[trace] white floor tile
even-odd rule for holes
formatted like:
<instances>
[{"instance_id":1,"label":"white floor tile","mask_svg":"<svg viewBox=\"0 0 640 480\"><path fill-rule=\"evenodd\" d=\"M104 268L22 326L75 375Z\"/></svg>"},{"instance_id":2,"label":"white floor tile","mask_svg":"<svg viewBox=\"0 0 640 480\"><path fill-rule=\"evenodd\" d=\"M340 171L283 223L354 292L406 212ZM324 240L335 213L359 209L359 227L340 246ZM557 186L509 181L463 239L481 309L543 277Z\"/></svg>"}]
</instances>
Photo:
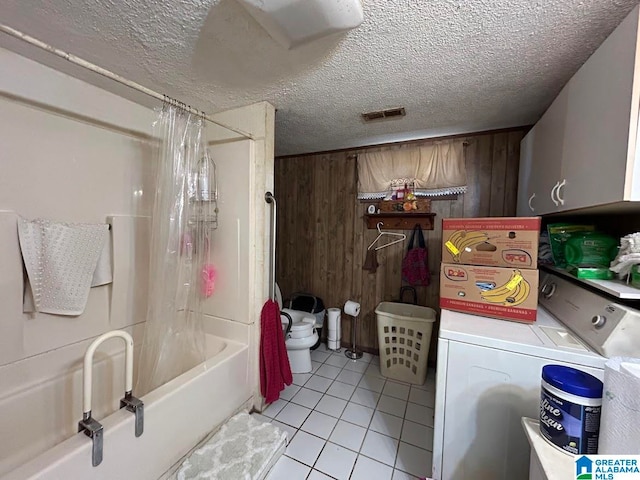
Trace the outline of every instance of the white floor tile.
<instances>
[{"instance_id":1,"label":"white floor tile","mask_svg":"<svg viewBox=\"0 0 640 480\"><path fill-rule=\"evenodd\" d=\"M412 385L411 390L409 397L409 401L427 407L434 408L435 404L435 392L432 392L414 387Z\"/></svg>"},{"instance_id":2,"label":"white floor tile","mask_svg":"<svg viewBox=\"0 0 640 480\"><path fill-rule=\"evenodd\" d=\"M434 392L436 391L436 383L435 378L427 378L424 384L422 385L414 385L414 387L420 389L429 391Z\"/></svg>"},{"instance_id":3,"label":"white floor tile","mask_svg":"<svg viewBox=\"0 0 640 480\"><path fill-rule=\"evenodd\" d=\"M340 374L341 370L340 368L325 364L324 364L317 370L316 374L327 378L334 379Z\"/></svg>"},{"instance_id":4,"label":"white floor tile","mask_svg":"<svg viewBox=\"0 0 640 480\"><path fill-rule=\"evenodd\" d=\"M357 459L357 460L350 480L391 480L393 471L391 467L361 455Z\"/></svg>"},{"instance_id":5,"label":"white floor tile","mask_svg":"<svg viewBox=\"0 0 640 480\"><path fill-rule=\"evenodd\" d=\"M302 430L322 438L328 439L338 420L335 418L317 411L313 411L302 425L301 430Z\"/></svg>"},{"instance_id":6,"label":"white floor tile","mask_svg":"<svg viewBox=\"0 0 640 480\"><path fill-rule=\"evenodd\" d=\"M373 409L357 404L353 403L348 403L342 415L341 414L341 419L346 421L363 427L368 428L370 422L374 411Z\"/></svg>"},{"instance_id":7,"label":"white floor tile","mask_svg":"<svg viewBox=\"0 0 640 480\"><path fill-rule=\"evenodd\" d=\"M288 402L282 399L279 399L269 405L262 413L265 417L273 418L286 406Z\"/></svg>"},{"instance_id":8,"label":"white floor tile","mask_svg":"<svg viewBox=\"0 0 640 480\"><path fill-rule=\"evenodd\" d=\"M360 453L374 459L393 467L395 462L398 445L398 441L392 438L373 431L369 430L366 435L363 445L362 445Z\"/></svg>"},{"instance_id":9,"label":"white floor tile","mask_svg":"<svg viewBox=\"0 0 640 480\"><path fill-rule=\"evenodd\" d=\"M350 399L355 390L355 386L337 381L334 381L330 388L328 389L326 393L333 396L346 400Z\"/></svg>"},{"instance_id":10,"label":"white floor tile","mask_svg":"<svg viewBox=\"0 0 640 480\"><path fill-rule=\"evenodd\" d=\"M360 360L364 362L370 363L372 360L374 356L372 354L365 352L363 352L363 355Z\"/></svg>"},{"instance_id":11,"label":"white floor tile","mask_svg":"<svg viewBox=\"0 0 640 480\"><path fill-rule=\"evenodd\" d=\"M357 452L359 451L366 433L366 429L356 425L340 420L337 424L330 437L329 441L354 451Z\"/></svg>"},{"instance_id":12,"label":"white floor tile","mask_svg":"<svg viewBox=\"0 0 640 480\"><path fill-rule=\"evenodd\" d=\"M272 469L265 480L301 479L304 479L309 473L311 469L308 467L286 456L282 456Z\"/></svg>"},{"instance_id":13,"label":"white floor tile","mask_svg":"<svg viewBox=\"0 0 640 480\"><path fill-rule=\"evenodd\" d=\"M393 472L392 480L416 480L416 477L414 476L396 469Z\"/></svg>"},{"instance_id":14,"label":"white floor tile","mask_svg":"<svg viewBox=\"0 0 640 480\"><path fill-rule=\"evenodd\" d=\"M431 451L433 450L433 436L434 432L432 428L411 421L405 420L403 425L401 437L400 436L401 441L412 445L421 448Z\"/></svg>"},{"instance_id":15,"label":"white floor tile","mask_svg":"<svg viewBox=\"0 0 640 480\"><path fill-rule=\"evenodd\" d=\"M330 386L333 382L333 380L328 378L317 375L313 375L307 382L304 387L307 388L324 393Z\"/></svg>"},{"instance_id":16,"label":"white floor tile","mask_svg":"<svg viewBox=\"0 0 640 480\"><path fill-rule=\"evenodd\" d=\"M401 441L399 448L395 468L409 473L418 477L424 477L431 474L432 466L432 453L405 443Z\"/></svg>"},{"instance_id":17,"label":"white floor tile","mask_svg":"<svg viewBox=\"0 0 640 480\"><path fill-rule=\"evenodd\" d=\"M275 419L281 422L294 427L299 428L304 422L312 410L295 404L289 403L276 415Z\"/></svg>"},{"instance_id":18,"label":"white floor tile","mask_svg":"<svg viewBox=\"0 0 640 480\"><path fill-rule=\"evenodd\" d=\"M383 378L367 375L365 374L361 380L358 385L359 387L379 393L383 390L386 380Z\"/></svg>"},{"instance_id":19,"label":"white floor tile","mask_svg":"<svg viewBox=\"0 0 640 480\"><path fill-rule=\"evenodd\" d=\"M288 386L284 388L284 390L280 392L280 398L289 401L299 391L301 387L297 385L293 384Z\"/></svg>"},{"instance_id":20,"label":"white floor tile","mask_svg":"<svg viewBox=\"0 0 640 480\"><path fill-rule=\"evenodd\" d=\"M310 474L307 478L307 480L333 480L332 478L316 470L312 470ZM286 479L289 480L294 480L292 479Z\"/></svg>"},{"instance_id":21,"label":"white floor tile","mask_svg":"<svg viewBox=\"0 0 640 480\"><path fill-rule=\"evenodd\" d=\"M271 418L270 418L258 413L253 413L252 412L251 417L264 423L269 423L271 420Z\"/></svg>"},{"instance_id":22,"label":"white floor tile","mask_svg":"<svg viewBox=\"0 0 640 480\"><path fill-rule=\"evenodd\" d=\"M410 391L410 386L398 383L388 380L385 385L382 393L385 395L404 400L408 400Z\"/></svg>"},{"instance_id":23,"label":"white floor tile","mask_svg":"<svg viewBox=\"0 0 640 480\"><path fill-rule=\"evenodd\" d=\"M407 404L407 402L402 400L384 395L382 395L377 405L377 409L385 413L388 413L400 417L404 417Z\"/></svg>"},{"instance_id":24,"label":"white floor tile","mask_svg":"<svg viewBox=\"0 0 640 480\"><path fill-rule=\"evenodd\" d=\"M324 395L316 407L315 410L337 418L340 418L347 404L347 401L330 396Z\"/></svg>"},{"instance_id":25,"label":"white floor tile","mask_svg":"<svg viewBox=\"0 0 640 480\"><path fill-rule=\"evenodd\" d=\"M324 363L331 355L330 353L325 351L321 351L320 349L317 349L311 352L311 360L314 361L321 363Z\"/></svg>"},{"instance_id":26,"label":"white floor tile","mask_svg":"<svg viewBox=\"0 0 640 480\"><path fill-rule=\"evenodd\" d=\"M373 356L373 357L370 363L376 365L380 365L380 357L378 356Z\"/></svg>"},{"instance_id":27,"label":"white floor tile","mask_svg":"<svg viewBox=\"0 0 640 480\"><path fill-rule=\"evenodd\" d=\"M370 364L366 371L365 372L366 375L375 376L380 378L384 378L381 373L379 365L374 364Z\"/></svg>"},{"instance_id":28,"label":"white floor tile","mask_svg":"<svg viewBox=\"0 0 640 480\"><path fill-rule=\"evenodd\" d=\"M328 442L322 452L316 463L314 468L338 480L348 480L358 455L354 452L334 444ZM289 477L293 480L294 477Z\"/></svg>"},{"instance_id":29,"label":"white floor tile","mask_svg":"<svg viewBox=\"0 0 640 480\"><path fill-rule=\"evenodd\" d=\"M432 408L426 407L412 403L408 403L405 416L405 419L418 423L432 427L434 426L434 409Z\"/></svg>"},{"instance_id":30,"label":"white floor tile","mask_svg":"<svg viewBox=\"0 0 640 480\"><path fill-rule=\"evenodd\" d=\"M312 374L310 373L305 373L301 374L293 374L293 384L300 386L302 386L311 378Z\"/></svg>"},{"instance_id":31,"label":"white floor tile","mask_svg":"<svg viewBox=\"0 0 640 480\"><path fill-rule=\"evenodd\" d=\"M363 388L358 387L354 392L350 401L370 408L375 408L377 404L380 394Z\"/></svg>"},{"instance_id":32,"label":"white floor tile","mask_svg":"<svg viewBox=\"0 0 640 480\"><path fill-rule=\"evenodd\" d=\"M368 367L369 364L360 360L348 360L348 362L344 367L345 370L347 370L356 372L365 374L364 373Z\"/></svg>"},{"instance_id":33,"label":"white floor tile","mask_svg":"<svg viewBox=\"0 0 640 480\"><path fill-rule=\"evenodd\" d=\"M375 411L370 424L369 429L397 439L400 439L403 422L402 418L379 411Z\"/></svg>"},{"instance_id":34,"label":"white floor tile","mask_svg":"<svg viewBox=\"0 0 640 480\"><path fill-rule=\"evenodd\" d=\"M283 423L276 420L272 420L272 425L276 426L280 429L285 431L287 434L287 442L290 443L294 437L298 430L295 428L289 425L287 425Z\"/></svg>"},{"instance_id":35,"label":"white floor tile","mask_svg":"<svg viewBox=\"0 0 640 480\"><path fill-rule=\"evenodd\" d=\"M356 386L362 380L363 374L347 370L342 370L336 379L341 382Z\"/></svg>"},{"instance_id":36,"label":"white floor tile","mask_svg":"<svg viewBox=\"0 0 640 480\"><path fill-rule=\"evenodd\" d=\"M334 366L340 368L342 368L347 364L348 360L345 356L333 355L331 355L325 362L325 364Z\"/></svg>"},{"instance_id":37,"label":"white floor tile","mask_svg":"<svg viewBox=\"0 0 640 480\"><path fill-rule=\"evenodd\" d=\"M332 351L328 349L328 348L326 343L321 343L315 351L318 351L326 353L331 354Z\"/></svg>"},{"instance_id":38,"label":"white floor tile","mask_svg":"<svg viewBox=\"0 0 640 480\"><path fill-rule=\"evenodd\" d=\"M322 364L323 363L311 360L312 368L311 372L312 374L316 372L319 369Z\"/></svg>"},{"instance_id":39,"label":"white floor tile","mask_svg":"<svg viewBox=\"0 0 640 480\"><path fill-rule=\"evenodd\" d=\"M325 440L319 438L302 431L298 431L298 432L292 441L288 446L285 455L294 459L311 467L313 466L324 446Z\"/></svg>"},{"instance_id":40,"label":"white floor tile","mask_svg":"<svg viewBox=\"0 0 640 480\"><path fill-rule=\"evenodd\" d=\"M291 402L311 409L315 408L315 407L322 397L322 393L303 387L298 392L292 399Z\"/></svg>"}]
</instances>

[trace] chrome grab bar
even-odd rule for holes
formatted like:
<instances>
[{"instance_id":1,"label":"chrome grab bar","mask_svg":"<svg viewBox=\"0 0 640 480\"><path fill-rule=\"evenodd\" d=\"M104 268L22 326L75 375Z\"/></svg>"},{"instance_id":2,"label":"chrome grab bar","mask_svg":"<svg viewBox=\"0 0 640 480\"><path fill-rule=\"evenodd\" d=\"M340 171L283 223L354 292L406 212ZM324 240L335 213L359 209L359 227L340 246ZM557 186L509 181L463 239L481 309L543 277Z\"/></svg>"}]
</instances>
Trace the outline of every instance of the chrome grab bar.
<instances>
[{"instance_id":1,"label":"chrome grab bar","mask_svg":"<svg viewBox=\"0 0 640 480\"><path fill-rule=\"evenodd\" d=\"M269 263L270 267L269 278L269 296L271 300L276 301L275 289L276 277L276 234L276 219L277 203L273 193L269 191L265 193L265 200L268 204L272 204L271 219L270 244L270 259Z\"/></svg>"}]
</instances>

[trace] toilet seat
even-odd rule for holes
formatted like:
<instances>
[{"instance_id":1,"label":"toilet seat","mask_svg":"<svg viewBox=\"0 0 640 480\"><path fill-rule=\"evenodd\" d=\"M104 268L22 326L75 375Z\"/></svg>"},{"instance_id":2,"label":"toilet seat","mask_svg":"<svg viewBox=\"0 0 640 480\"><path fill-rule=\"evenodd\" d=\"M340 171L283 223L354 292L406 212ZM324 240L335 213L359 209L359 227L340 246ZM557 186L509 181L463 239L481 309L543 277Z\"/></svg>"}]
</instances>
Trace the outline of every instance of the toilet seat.
<instances>
[{"instance_id":1,"label":"toilet seat","mask_svg":"<svg viewBox=\"0 0 640 480\"><path fill-rule=\"evenodd\" d=\"M311 336L300 338L288 338L285 343L287 350L294 350L309 349L318 339L318 335L315 331Z\"/></svg>"},{"instance_id":2,"label":"toilet seat","mask_svg":"<svg viewBox=\"0 0 640 480\"><path fill-rule=\"evenodd\" d=\"M314 333L314 329L315 319L305 317L298 321L293 321L289 334L289 338L294 339L301 339L312 336Z\"/></svg>"}]
</instances>

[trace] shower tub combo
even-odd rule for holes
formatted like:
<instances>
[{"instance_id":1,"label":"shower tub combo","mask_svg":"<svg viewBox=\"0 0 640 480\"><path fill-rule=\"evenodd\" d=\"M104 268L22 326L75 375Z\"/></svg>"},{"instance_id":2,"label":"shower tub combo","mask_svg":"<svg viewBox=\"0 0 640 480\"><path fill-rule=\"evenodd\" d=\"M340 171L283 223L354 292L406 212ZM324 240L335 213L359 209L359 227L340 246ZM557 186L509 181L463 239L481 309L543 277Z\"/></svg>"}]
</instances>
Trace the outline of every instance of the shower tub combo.
<instances>
[{"instance_id":1,"label":"shower tub combo","mask_svg":"<svg viewBox=\"0 0 640 480\"><path fill-rule=\"evenodd\" d=\"M246 344L207 334L207 360L142 397L144 404L144 435L135 437L135 416L125 409L119 409L104 418L96 417L103 426L103 456L101 464L96 467L92 466L92 440L83 433L78 433L50 448L2 476L2 480L46 479L69 479L74 478L111 480L117 478L156 479L164 476L199 442L252 399L249 365L249 350ZM74 373L39 383L47 385L48 391L57 391L58 395L48 397L45 391L35 388L30 399L27 391L5 399L3 407L14 407L13 415L19 415L20 404L37 405L44 410L49 409L49 415L56 416L53 406L46 404L69 389L70 382L78 385L77 378L80 368L76 368ZM101 363L111 363L104 370L112 373L125 371L124 350L119 354L95 363L99 372ZM12 468L22 452L14 451L13 466L10 459L4 459L4 468ZM28 418L22 418L21 422L28 431ZM6 426L11 423L11 419L0 419ZM99 395L94 386L94 405ZM4 430L3 435L11 436L13 432ZM122 391L118 390L114 395L122 397ZM5 438L3 442L11 442L11 438ZM118 400L109 399L110 405Z\"/></svg>"}]
</instances>

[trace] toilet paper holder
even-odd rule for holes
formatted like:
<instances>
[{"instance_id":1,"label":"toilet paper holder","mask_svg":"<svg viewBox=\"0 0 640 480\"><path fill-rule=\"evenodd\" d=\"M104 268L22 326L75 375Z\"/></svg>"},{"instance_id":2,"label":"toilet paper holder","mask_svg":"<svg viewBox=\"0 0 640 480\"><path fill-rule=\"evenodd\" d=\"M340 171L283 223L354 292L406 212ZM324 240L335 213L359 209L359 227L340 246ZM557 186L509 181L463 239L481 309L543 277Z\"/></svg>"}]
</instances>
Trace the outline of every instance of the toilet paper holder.
<instances>
[{"instance_id":1,"label":"toilet paper holder","mask_svg":"<svg viewBox=\"0 0 640 480\"><path fill-rule=\"evenodd\" d=\"M359 316L360 310L360 304L353 301L349 300L345 303L344 310L345 314L351 315L353 319L351 331L351 348L345 351L345 356L352 360L356 360L363 357L363 352L357 349L357 339L356 335L357 331L357 321Z\"/></svg>"}]
</instances>

